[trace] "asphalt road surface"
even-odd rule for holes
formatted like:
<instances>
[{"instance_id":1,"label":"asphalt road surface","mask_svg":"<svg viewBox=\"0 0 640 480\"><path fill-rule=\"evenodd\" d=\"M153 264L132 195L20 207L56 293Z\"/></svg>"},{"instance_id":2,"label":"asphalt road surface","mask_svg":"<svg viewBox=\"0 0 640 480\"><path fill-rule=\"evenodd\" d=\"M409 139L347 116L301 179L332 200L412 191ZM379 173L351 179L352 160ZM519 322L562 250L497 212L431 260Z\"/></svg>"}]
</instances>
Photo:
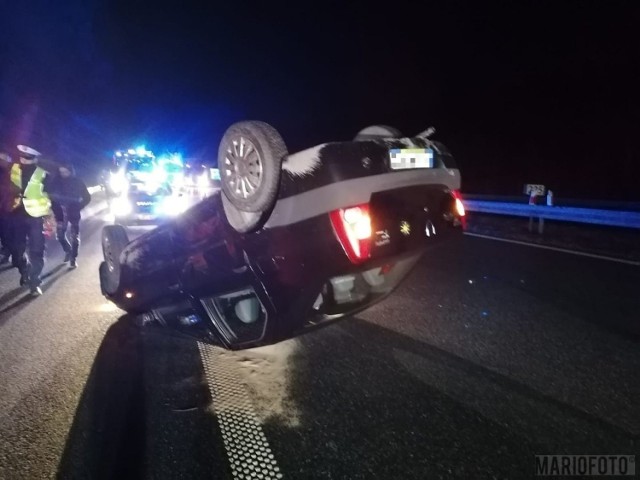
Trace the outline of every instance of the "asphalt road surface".
<instances>
[{"instance_id":1,"label":"asphalt road surface","mask_svg":"<svg viewBox=\"0 0 640 480\"><path fill-rule=\"evenodd\" d=\"M56 243L49 244L43 297L32 299L19 286L15 270L0 271L0 479L62 478L67 479L138 478L170 479L225 478L359 479L492 478L533 478L535 454L639 454L640 412L640 271L639 267L466 236L460 248L445 244L432 251L391 298L356 317L276 346L231 353L151 327L139 328L100 295L98 280L101 215L84 221L79 269L69 272Z\"/></svg>"}]
</instances>

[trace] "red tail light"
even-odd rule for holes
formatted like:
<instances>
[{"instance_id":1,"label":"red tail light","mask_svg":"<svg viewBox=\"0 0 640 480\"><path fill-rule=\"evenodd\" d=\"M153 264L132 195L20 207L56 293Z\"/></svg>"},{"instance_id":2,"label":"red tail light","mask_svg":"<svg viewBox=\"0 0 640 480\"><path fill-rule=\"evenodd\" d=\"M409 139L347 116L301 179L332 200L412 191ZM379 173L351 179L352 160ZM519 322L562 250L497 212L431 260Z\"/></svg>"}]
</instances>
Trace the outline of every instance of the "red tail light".
<instances>
[{"instance_id":1,"label":"red tail light","mask_svg":"<svg viewBox=\"0 0 640 480\"><path fill-rule=\"evenodd\" d=\"M460 192L457 190L452 190L452 194L455 200L455 212L459 217L463 230L466 230L466 213L465 209Z\"/></svg>"},{"instance_id":2,"label":"red tail light","mask_svg":"<svg viewBox=\"0 0 640 480\"><path fill-rule=\"evenodd\" d=\"M453 190L455 191L452 191L453 196L455 199L455 206L456 212L460 217L464 217L466 213L464 205L462 201L462 198L458 190Z\"/></svg>"},{"instance_id":3,"label":"red tail light","mask_svg":"<svg viewBox=\"0 0 640 480\"><path fill-rule=\"evenodd\" d=\"M369 258L372 232L368 203L343 209L335 210L330 213L331 221L337 236L351 262L356 264L364 261Z\"/></svg>"}]
</instances>

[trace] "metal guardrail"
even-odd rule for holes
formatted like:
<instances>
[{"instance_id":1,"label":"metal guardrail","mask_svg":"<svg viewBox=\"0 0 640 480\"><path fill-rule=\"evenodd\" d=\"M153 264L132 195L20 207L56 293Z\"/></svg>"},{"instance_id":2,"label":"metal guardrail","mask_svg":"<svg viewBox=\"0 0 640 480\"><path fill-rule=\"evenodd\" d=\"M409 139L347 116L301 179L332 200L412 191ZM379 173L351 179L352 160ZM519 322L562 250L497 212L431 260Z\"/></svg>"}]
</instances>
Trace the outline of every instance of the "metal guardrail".
<instances>
[{"instance_id":1,"label":"metal guardrail","mask_svg":"<svg viewBox=\"0 0 640 480\"><path fill-rule=\"evenodd\" d=\"M551 220L572 222L640 229L640 212L608 210L557 206L546 206L474 200L465 200L464 204L467 211L482 213L515 216L530 217L530 231L533 226L533 219L537 218L539 222L538 229L539 234L543 232L545 219Z\"/></svg>"},{"instance_id":2,"label":"metal guardrail","mask_svg":"<svg viewBox=\"0 0 640 480\"><path fill-rule=\"evenodd\" d=\"M583 208L589 209L610 210L640 212L640 201L620 201L564 198L556 196L553 201L556 206ZM528 205L529 197L525 195L498 195L474 194L462 193L463 201L482 201ZM546 196L537 196L538 204L542 205L546 203Z\"/></svg>"}]
</instances>

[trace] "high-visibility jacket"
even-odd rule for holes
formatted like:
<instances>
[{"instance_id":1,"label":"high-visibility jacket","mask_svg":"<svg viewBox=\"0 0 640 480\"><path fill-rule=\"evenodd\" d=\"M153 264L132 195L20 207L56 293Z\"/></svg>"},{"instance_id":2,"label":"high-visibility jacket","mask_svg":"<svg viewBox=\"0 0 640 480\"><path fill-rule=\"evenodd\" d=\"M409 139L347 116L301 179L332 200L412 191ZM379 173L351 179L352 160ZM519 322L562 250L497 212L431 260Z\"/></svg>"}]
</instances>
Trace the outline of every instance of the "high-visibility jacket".
<instances>
[{"instance_id":1,"label":"high-visibility jacket","mask_svg":"<svg viewBox=\"0 0 640 480\"><path fill-rule=\"evenodd\" d=\"M21 197L14 198L13 209L17 208L21 201L27 214L33 217L42 217L48 215L50 211L51 205L50 199L44 189L43 181L45 177L46 173L41 167L36 167L28 183L26 188ZM14 164L11 169L11 182L17 187L20 192L22 191L22 170L19 164Z\"/></svg>"}]
</instances>

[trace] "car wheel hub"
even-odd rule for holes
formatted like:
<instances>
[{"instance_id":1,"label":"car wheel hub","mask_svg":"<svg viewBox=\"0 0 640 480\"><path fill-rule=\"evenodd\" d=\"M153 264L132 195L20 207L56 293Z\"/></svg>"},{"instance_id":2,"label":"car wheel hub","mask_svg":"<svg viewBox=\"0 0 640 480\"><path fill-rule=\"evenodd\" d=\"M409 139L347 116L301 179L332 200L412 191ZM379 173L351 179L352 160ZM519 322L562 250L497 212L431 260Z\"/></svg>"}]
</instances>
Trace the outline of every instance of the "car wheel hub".
<instances>
[{"instance_id":1,"label":"car wheel hub","mask_svg":"<svg viewBox=\"0 0 640 480\"><path fill-rule=\"evenodd\" d=\"M255 195L262 183L263 173L263 164L259 153L251 141L243 137L233 138L227 148L225 159L224 180L227 185L232 196L241 199L246 199Z\"/></svg>"}]
</instances>

